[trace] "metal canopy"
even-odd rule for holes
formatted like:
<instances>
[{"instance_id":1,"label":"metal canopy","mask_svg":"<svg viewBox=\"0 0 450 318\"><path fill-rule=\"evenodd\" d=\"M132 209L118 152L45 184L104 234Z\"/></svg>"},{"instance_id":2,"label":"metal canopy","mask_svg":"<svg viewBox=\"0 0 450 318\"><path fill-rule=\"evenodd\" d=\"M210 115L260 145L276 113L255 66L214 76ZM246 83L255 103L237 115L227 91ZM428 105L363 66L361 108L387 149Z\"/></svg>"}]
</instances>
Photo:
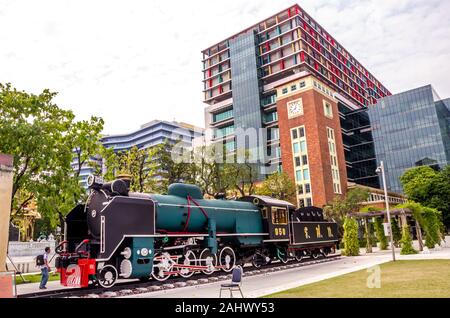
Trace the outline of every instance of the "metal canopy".
<instances>
[{"instance_id":1,"label":"metal canopy","mask_svg":"<svg viewBox=\"0 0 450 318\"><path fill-rule=\"evenodd\" d=\"M356 218L368 218L373 217L384 216L387 214L386 210L381 210L379 211L366 212L362 212L350 213L349 215ZM394 216L403 215L408 216L412 216L412 211L408 209L392 209L394 210L390 210L390 214Z\"/></svg>"}]
</instances>

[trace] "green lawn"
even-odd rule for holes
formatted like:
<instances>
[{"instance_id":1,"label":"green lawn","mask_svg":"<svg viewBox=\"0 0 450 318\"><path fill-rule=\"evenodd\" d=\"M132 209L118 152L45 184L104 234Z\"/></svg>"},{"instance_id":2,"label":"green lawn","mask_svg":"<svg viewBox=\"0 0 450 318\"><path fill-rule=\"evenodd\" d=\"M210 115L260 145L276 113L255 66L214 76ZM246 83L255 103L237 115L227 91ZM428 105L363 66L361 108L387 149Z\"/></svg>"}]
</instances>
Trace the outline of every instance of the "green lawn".
<instances>
[{"instance_id":1,"label":"green lawn","mask_svg":"<svg viewBox=\"0 0 450 318\"><path fill-rule=\"evenodd\" d=\"M40 282L41 280L41 274L33 274L27 275L29 274L25 274L23 275L27 282L23 282L22 277L21 279L20 275L16 275L16 284L33 283ZM59 273L57 273L51 272L49 275L49 280L47 281L52 281L59 280L60 278Z\"/></svg>"},{"instance_id":2,"label":"green lawn","mask_svg":"<svg viewBox=\"0 0 450 318\"><path fill-rule=\"evenodd\" d=\"M414 297L429 298L443 297L450 298L450 260L407 260L386 263L381 265L381 284L380 288L368 288L367 283L368 277L372 274L364 270L358 271L285 291L266 296L266 298L305 298L309 297L318 298L401 298L410 298Z\"/></svg>"}]
</instances>

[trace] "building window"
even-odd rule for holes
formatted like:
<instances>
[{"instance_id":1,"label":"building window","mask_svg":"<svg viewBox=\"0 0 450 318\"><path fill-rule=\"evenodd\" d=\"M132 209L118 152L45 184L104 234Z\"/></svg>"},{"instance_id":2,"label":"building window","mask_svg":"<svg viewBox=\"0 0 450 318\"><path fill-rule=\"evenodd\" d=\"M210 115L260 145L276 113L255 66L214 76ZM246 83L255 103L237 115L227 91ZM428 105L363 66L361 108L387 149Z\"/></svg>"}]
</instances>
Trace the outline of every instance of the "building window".
<instances>
[{"instance_id":1,"label":"building window","mask_svg":"<svg viewBox=\"0 0 450 318\"><path fill-rule=\"evenodd\" d=\"M303 194L303 186L302 185L298 185L297 187L298 191L298 194Z\"/></svg>"},{"instance_id":2,"label":"building window","mask_svg":"<svg viewBox=\"0 0 450 318\"><path fill-rule=\"evenodd\" d=\"M334 193L339 194L341 194L340 180L338 162L336 154L335 137L334 139L335 134L333 129L329 127L326 127L330 154L331 174L332 172L333 187Z\"/></svg>"},{"instance_id":3,"label":"building window","mask_svg":"<svg viewBox=\"0 0 450 318\"><path fill-rule=\"evenodd\" d=\"M305 193L308 194L311 192L311 188L309 183L305 183Z\"/></svg>"},{"instance_id":4,"label":"building window","mask_svg":"<svg viewBox=\"0 0 450 318\"><path fill-rule=\"evenodd\" d=\"M287 94L288 93L288 89L287 88L283 88L282 90L282 94Z\"/></svg>"},{"instance_id":5,"label":"building window","mask_svg":"<svg viewBox=\"0 0 450 318\"><path fill-rule=\"evenodd\" d=\"M309 180L309 169L303 169L303 179L305 180Z\"/></svg>"},{"instance_id":6,"label":"building window","mask_svg":"<svg viewBox=\"0 0 450 318\"><path fill-rule=\"evenodd\" d=\"M295 157L295 166L298 167L301 165L300 157Z\"/></svg>"},{"instance_id":7,"label":"building window","mask_svg":"<svg viewBox=\"0 0 450 318\"><path fill-rule=\"evenodd\" d=\"M333 118L332 107L332 105L328 102L324 100L323 101L324 115L329 118Z\"/></svg>"},{"instance_id":8,"label":"building window","mask_svg":"<svg viewBox=\"0 0 450 318\"><path fill-rule=\"evenodd\" d=\"M233 109L231 109L220 113L214 114L213 115L213 122L217 122L228 119L233 117Z\"/></svg>"},{"instance_id":9,"label":"building window","mask_svg":"<svg viewBox=\"0 0 450 318\"><path fill-rule=\"evenodd\" d=\"M306 201L306 206L312 206L312 199L311 198L307 198Z\"/></svg>"},{"instance_id":10,"label":"building window","mask_svg":"<svg viewBox=\"0 0 450 318\"><path fill-rule=\"evenodd\" d=\"M286 209L278 208L272 208L272 223L275 224L279 225L283 225L287 224L287 214Z\"/></svg>"},{"instance_id":11,"label":"building window","mask_svg":"<svg viewBox=\"0 0 450 318\"><path fill-rule=\"evenodd\" d=\"M294 154L298 154L300 152L299 143L297 142L293 144L294 152Z\"/></svg>"},{"instance_id":12,"label":"building window","mask_svg":"<svg viewBox=\"0 0 450 318\"><path fill-rule=\"evenodd\" d=\"M292 85L291 87L291 91L295 91L297 88L297 86L296 85Z\"/></svg>"},{"instance_id":13,"label":"building window","mask_svg":"<svg viewBox=\"0 0 450 318\"><path fill-rule=\"evenodd\" d=\"M299 134L300 138L305 137L305 131L303 126L299 128Z\"/></svg>"},{"instance_id":14,"label":"building window","mask_svg":"<svg viewBox=\"0 0 450 318\"><path fill-rule=\"evenodd\" d=\"M301 170L297 170L296 173L296 180L297 182L301 182L302 180Z\"/></svg>"},{"instance_id":15,"label":"building window","mask_svg":"<svg viewBox=\"0 0 450 318\"><path fill-rule=\"evenodd\" d=\"M306 86L305 81L303 81L299 83L299 87L302 88Z\"/></svg>"},{"instance_id":16,"label":"building window","mask_svg":"<svg viewBox=\"0 0 450 318\"><path fill-rule=\"evenodd\" d=\"M302 153L306 153L306 141L304 140L303 139L300 143L300 150Z\"/></svg>"},{"instance_id":17,"label":"building window","mask_svg":"<svg viewBox=\"0 0 450 318\"><path fill-rule=\"evenodd\" d=\"M303 165L307 165L308 164L307 155L302 155L302 163ZM300 157L299 160L300 162Z\"/></svg>"},{"instance_id":18,"label":"building window","mask_svg":"<svg viewBox=\"0 0 450 318\"><path fill-rule=\"evenodd\" d=\"M294 140L298 138L298 136L297 129L293 129L292 132L292 139L294 139Z\"/></svg>"},{"instance_id":19,"label":"building window","mask_svg":"<svg viewBox=\"0 0 450 318\"><path fill-rule=\"evenodd\" d=\"M299 207L302 208L305 206L305 200L303 199L299 199Z\"/></svg>"}]
</instances>

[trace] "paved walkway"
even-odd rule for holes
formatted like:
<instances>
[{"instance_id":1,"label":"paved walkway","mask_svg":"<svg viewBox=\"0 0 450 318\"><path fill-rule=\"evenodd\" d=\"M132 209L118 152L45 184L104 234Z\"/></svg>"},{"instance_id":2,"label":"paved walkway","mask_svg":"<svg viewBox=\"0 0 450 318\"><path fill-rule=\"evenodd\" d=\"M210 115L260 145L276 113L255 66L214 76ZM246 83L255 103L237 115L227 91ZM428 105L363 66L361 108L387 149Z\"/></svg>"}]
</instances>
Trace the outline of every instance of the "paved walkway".
<instances>
[{"instance_id":1,"label":"paved walkway","mask_svg":"<svg viewBox=\"0 0 450 318\"><path fill-rule=\"evenodd\" d=\"M356 271L369 268L376 265L391 261L392 257L390 250L380 251L374 247L374 253L366 254L364 249L361 249L361 255L356 257L344 257L339 260L328 263L324 263L318 264L276 272L270 272L263 275L244 277L242 287L245 297L259 297L281 291L345 274ZM171 290L166 290L123 297L127 298L139 297L148 298L158 297L165 298L215 298L219 296L220 285L225 282L218 282L195 286L179 288ZM400 249L396 249L396 258L400 260L423 259L450 259L450 237L446 237L446 247L430 251L429 254L400 255ZM39 283L31 283L27 284L21 284L16 287L19 294L39 292ZM47 290L65 289L59 283L59 281L50 281L47 285ZM225 292L222 296L227 297L230 295ZM415 245L417 249L417 241Z\"/></svg>"},{"instance_id":2,"label":"paved walkway","mask_svg":"<svg viewBox=\"0 0 450 318\"><path fill-rule=\"evenodd\" d=\"M259 297L323 280L356 271L370 268L370 267L391 261L392 257L391 251L380 251L374 247L374 253L368 254L362 249L361 256L353 257L343 257L342 259L329 263L325 263L319 264L276 272L272 272L262 275L246 277L243 278L242 288L245 298L252 298ZM217 298L219 295L220 285L225 282L218 282L208 284L160 291L129 296L124 296L124 298L131 298L135 297L144 298ZM448 237L446 247L431 251L429 254L400 255L400 249L396 249L396 259L401 260L428 259L450 259L450 237ZM229 293L224 292L223 297L229 297ZM237 293L234 297L239 297Z\"/></svg>"}]
</instances>

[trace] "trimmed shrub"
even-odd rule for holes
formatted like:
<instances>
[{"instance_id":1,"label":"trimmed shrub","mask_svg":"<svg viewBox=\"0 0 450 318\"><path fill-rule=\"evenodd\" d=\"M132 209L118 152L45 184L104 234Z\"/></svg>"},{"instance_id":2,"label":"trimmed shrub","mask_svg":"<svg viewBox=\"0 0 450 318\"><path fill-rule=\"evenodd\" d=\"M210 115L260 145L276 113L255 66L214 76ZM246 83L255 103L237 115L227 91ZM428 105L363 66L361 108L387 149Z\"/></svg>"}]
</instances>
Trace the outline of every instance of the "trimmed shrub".
<instances>
[{"instance_id":1,"label":"trimmed shrub","mask_svg":"<svg viewBox=\"0 0 450 318\"><path fill-rule=\"evenodd\" d=\"M396 219L395 218L391 218L391 227L393 235L394 245L394 246L399 247L400 245L400 241L402 237L402 234L398 225L398 223Z\"/></svg>"},{"instance_id":2,"label":"trimmed shrub","mask_svg":"<svg viewBox=\"0 0 450 318\"><path fill-rule=\"evenodd\" d=\"M343 239L344 245L343 255L350 256L355 256L359 255L359 251L358 228L358 223L354 219L349 217L345 217L343 226L344 228L344 235Z\"/></svg>"},{"instance_id":3,"label":"trimmed shrub","mask_svg":"<svg viewBox=\"0 0 450 318\"><path fill-rule=\"evenodd\" d=\"M429 248L434 248L436 244L439 244L441 240L441 234L440 230L441 226L440 217L440 212L435 209L430 208L426 207L423 207L422 212L423 217L425 220L426 225L425 230L425 245Z\"/></svg>"},{"instance_id":4,"label":"trimmed shrub","mask_svg":"<svg viewBox=\"0 0 450 318\"><path fill-rule=\"evenodd\" d=\"M375 219L374 226L377 238L380 243L380 250L386 250L388 245L388 241L386 236L385 235L384 231L383 222L382 218L378 217L376 218Z\"/></svg>"},{"instance_id":5,"label":"trimmed shrub","mask_svg":"<svg viewBox=\"0 0 450 318\"><path fill-rule=\"evenodd\" d=\"M412 243L412 239L410 233L409 227L408 225L404 225L402 231L402 238L400 242L401 244L401 250L400 254L403 255L413 254L417 254L417 251L413 248Z\"/></svg>"}]
</instances>

